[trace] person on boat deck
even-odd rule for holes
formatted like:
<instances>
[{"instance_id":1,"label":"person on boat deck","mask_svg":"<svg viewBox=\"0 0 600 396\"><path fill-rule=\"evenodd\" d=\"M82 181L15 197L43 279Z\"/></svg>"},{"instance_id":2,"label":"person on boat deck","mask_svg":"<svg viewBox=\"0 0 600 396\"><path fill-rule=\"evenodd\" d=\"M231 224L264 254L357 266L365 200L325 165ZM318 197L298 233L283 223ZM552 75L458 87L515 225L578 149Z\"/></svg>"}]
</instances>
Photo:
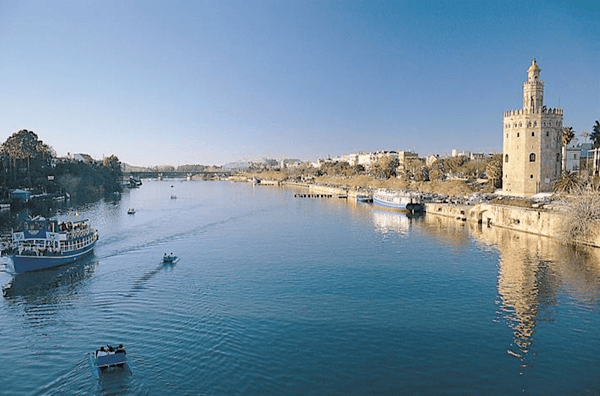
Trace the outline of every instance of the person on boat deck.
<instances>
[{"instance_id":1,"label":"person on boat deck","mask_svg":"<svg viewBox=\"0 0 600 396\"><path fill-rule=\"evenodd\" d=\"M101 346L96 352L96 357L100 356L104 356L108 354L107 353L104 347L105 346Z\"/></svg>"},{"instance_id":2,"label":"person on boat deck","mask_svg":"<svg viewBox=\"0 0 600 396\"><path fill-rule=\"evenodd\" d=\"M126 352L122 344L119 344L119 345L116 349L115 353L119 353L126 354Z\"/></svg>"}]
</instances>

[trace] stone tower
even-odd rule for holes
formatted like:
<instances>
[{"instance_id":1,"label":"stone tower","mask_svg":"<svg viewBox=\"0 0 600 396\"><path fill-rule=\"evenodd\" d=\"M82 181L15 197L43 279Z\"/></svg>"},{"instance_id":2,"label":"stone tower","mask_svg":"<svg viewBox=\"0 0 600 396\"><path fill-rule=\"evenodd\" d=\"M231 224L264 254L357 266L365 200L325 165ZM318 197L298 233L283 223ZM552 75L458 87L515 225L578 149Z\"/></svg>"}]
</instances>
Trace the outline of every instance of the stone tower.
<instances>
[{"instance_id":1,"label":"stone tower","mask_svg":"<svg viewBox=\"0 0 600 396\"><path fill-rule=\"evenodd\" d=\"M503 190L506 194L526 197L541 192L552 192L552 183L560 177L561 167L561 145L563 110L559 108L549 109L544 105L543 97L544 91L544 82L540 80L540 69L534 59L528 70L528 79L523 85L523 109L504 111L503 168Z\"/></svg>"}]
</instances>

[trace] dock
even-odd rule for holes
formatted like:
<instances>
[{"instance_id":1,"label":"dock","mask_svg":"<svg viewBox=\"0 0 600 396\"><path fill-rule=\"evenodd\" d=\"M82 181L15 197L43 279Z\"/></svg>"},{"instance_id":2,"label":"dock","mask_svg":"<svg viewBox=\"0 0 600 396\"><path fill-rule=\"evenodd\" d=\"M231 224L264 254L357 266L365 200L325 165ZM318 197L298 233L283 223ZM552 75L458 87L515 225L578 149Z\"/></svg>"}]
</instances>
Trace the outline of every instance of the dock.
<instances>
[{"instance_id":1,"label":"dock","mask_svg":"<svg viewBox=\"0 0 600 396\"><path fill-rule=\"evenodd\" d=\"M323 193L319 194L311 193L298 193L294 194L295 199L296 198L330 198L347 199L349 195L345 194L327 194Z\"/></svg>"}]
</instances>

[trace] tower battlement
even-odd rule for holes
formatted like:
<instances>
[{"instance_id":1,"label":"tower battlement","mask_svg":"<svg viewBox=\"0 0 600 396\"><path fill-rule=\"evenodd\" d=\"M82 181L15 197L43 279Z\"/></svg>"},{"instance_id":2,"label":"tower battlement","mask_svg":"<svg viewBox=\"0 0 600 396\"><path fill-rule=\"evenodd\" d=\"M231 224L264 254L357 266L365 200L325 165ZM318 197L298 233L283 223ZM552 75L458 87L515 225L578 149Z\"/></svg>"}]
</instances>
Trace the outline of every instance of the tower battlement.
<instances>
[{"instance_id":1,"label":"tower battlement","mask_svg":"<svg viewBox=\"0 0 600 396\"><path fill-rule=\"evenodd\" d=\"M526 108L527 109L523 109L509 110L504 112L504 117L539 114L544 115L558 115L563 116L563 108L551 108L535 109L531 110Z\"/></svg>"}]
</instances>

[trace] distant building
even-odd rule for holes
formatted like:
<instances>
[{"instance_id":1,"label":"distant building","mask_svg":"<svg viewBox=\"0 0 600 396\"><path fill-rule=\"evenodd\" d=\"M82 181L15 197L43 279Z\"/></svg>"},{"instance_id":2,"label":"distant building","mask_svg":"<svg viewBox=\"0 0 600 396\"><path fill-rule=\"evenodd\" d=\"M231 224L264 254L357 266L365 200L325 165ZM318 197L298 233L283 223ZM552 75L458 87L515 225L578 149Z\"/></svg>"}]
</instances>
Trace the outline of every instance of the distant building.
<instances>
[{"instance_id":1,"label":"distant building","mask_svg":"<svg viewBox=\"0 0 600 396\"><path fill-rule=\"evenodd\" d=\"M409 161L419 159L419 158L418 154L410 151L402 151L398 152L398 159L400 164L404 164Z\"/></svg>"},{"instance_id":2,"label":"distant building","mask_svg":"<svg viewBox=\"0 0 600 396\"><path fill-rule=\"evenodd\" d=\"M543 101L544 82L539 79L541 70L534 59L528 70L528 81L523 84L523 109L504 111L503 146L503 190L508 194L518 196L530 196L540 192L547 192L552 191L552 183L560 177L561 167L561 139L563 116L563 110L559 108L547 109Z\"/></svg>"},{"instance_id":3,"label":"distant building","mask_svg":"<svg viewBox=\"0 0 600 396\"><path fill-rule=\"evenodd\" d=\"M480 162L481 162L485 161L488 157L488 155L484 153L471 153L469 158L470 158L471 161Z\"/></svg>"},{"instance_id":4,"label":"distant building","mask_svg":"<svg viewBox=\"0 0 600 396\"><path fill-rule=\"evenodd\" d=\"M581 168L581 148L574 144L570 144L565 151L566 153L565 170L571 172L579 172Z\"/></svg>"},{"instance_id":5,"label":"distant building","mask_svg":"<svg viewBox=\"0 0 600 396\"><path fill-rule=\"evenodd\" d=\"M574 147L580 150L580 169L586 169L590 172L592 168L593 152L593 143L579 143Z\"/></svg>"},{"instance_id":6,"label":"distant building","mask_svg":"<svg viewBox=\"0 0 600 396\"><path fill-rule=\"evenodd\" d=\"M17 200L23 202L28 202L31 198L31 192L24 190L20 189L16 189L11 192L11 199L13 200Z\"/></svg>"},{"instance_id":7,"label":"distant building","mask_svg":"<svg viewBox=\"0 0 600 396\"><path fill-rule=\"evenodd\" d=\"M382 157L389 156L395 159L398 159L399 152L382 150L380 151L371 152L367 153L360 152L355 156L357 156L356 160L358 165L362 165L366 167L371 165Z\"/></svg>"},{"instance_id":8,"label":"distant building","mask_svg":"<svg viewBox=\"0 0 600 396\"><path fill-rule=\"evenodd\" d=\"M81 153L75 153L77 154L73 154L73 160L90 164L94 162L94 160L90 155Z\"/></svg>"},{"instance_id":9,"label":"distant building","mask_svg":"<svg viewBox=\"0 0 600 396\"><path fill-rule=\"evenodd\" d=\"M466 151L458 152L458 150L456 149L452 149L451 154L452 157L463 157L470 158L471 154L471 152L470 151Z\"/></svg>"},{"instance_id":10,"label":"distant building","mask_svg":"<svg viewBox=\"0 0 600 396\"><path fill-rule=\"evenodd\" d=\"M428 155L425 160L427 166L431 166L440 159L439 155Z\"/></svg>"},{"instance_id":11,"label":"distant building","mask_svg":"<svg viewBox=\"0 0 600 396\"><path fill-rule=\"evenodd\" d=\"M284 159L279 162L279 166L281 169L289 167L297 166L301 164L303 162L299 159Z\"/></svg>"}]
</instances>

